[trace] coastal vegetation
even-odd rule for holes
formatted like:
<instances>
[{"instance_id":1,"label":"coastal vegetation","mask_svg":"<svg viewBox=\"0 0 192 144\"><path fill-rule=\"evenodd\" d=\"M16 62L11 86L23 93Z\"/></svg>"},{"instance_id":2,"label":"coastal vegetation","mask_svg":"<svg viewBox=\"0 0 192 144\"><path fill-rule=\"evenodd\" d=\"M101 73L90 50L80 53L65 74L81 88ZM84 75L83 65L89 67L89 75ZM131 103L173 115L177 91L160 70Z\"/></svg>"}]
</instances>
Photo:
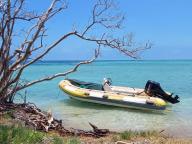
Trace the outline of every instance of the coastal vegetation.
<instances>
[{"instance_id":1,"label":"coastal vegetation","mask_svg":"<svg viewBox=\"0 0 192 144\"><path fill-rule=\"evenodd\" d=\"M104 137L98 138L89 137L81 136L61 136L57 134L59 133L52 132L46 133L37 131L25 126L20 122L13 120L7 115L3 116L1 116L0 131L0 143L3 144L19 144L23 143L30 144L61 144L85 144L89 143L94 144L114 144L118 142L131 143L131 144L135 143L144 144L144 143L151 144L157 144L161 143L166 144L190 144L192 141L192 139L176 138L169 137L165 135L158 131L152 131L148 130L144 131L133 131L131 130L119 133L112 133Z\"/></svg>"}]
</instances>

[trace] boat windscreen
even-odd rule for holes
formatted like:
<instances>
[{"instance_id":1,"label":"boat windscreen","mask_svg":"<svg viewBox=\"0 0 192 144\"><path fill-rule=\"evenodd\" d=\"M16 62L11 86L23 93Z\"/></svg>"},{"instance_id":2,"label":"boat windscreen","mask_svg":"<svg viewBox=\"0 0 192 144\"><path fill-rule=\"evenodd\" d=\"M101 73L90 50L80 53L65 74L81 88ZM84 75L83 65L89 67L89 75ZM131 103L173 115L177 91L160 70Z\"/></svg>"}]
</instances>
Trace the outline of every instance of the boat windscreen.
<instances>
[{"instance_id":1,"label":"boat windscreen","mask_svg":"<svg viewBox=\"0 0 192 144\"><path fill-rule=\"evenodd\" d=\"M88 89L99 90L103 90L103 86L100 84L88 82L81 81L73 79L68 79L71 83L72 84L78 87Z\"/></svg>"}]
</instances>

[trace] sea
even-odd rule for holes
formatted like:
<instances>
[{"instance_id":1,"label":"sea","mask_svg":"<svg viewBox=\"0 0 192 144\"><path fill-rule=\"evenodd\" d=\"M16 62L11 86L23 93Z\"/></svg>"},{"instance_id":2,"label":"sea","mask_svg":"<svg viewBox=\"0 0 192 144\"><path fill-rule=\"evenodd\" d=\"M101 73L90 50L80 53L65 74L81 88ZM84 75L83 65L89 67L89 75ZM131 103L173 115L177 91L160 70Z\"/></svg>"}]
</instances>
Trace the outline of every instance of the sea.
<instances>
[{"instance_id":1,"label":"sea","mask_svg":"<svg viewBox=\"0 0 192 144\"><path fill-rule=\"evenodd\" d=\"M74 128L86 130L90 130L89 122L94 124L100 128L106 128L112 131L117 131L119 132L129 130L152 130L163 131L166 135L178 137L192 137L192 60L123 60L113 61L107 60L103 61L99 60L90 64L81 66L77 71L64 77L60 77L52 80L37 84L21 92L15 97L15 101L23 102L23 96L26 90L27 101L35 104L42 109L46 111L51 111L56 118L63 120L63 125L67 128ZM147 81L152 80L160 83L162 88L167 91L172 92L180 96L180 103L168 105L167 109L162 112L151 112L103 105L79 101L71 99L63 92L58 88L58 82L66 78L76 79L89 82L102 83L103 78L112 78L112 85L135 87L140 88L144 88ZM22 78L23 81L30 81L62 72L64 72L71 69L79 61L42 61L34 64L24 71Z\"/></svg>"}]
</instances>

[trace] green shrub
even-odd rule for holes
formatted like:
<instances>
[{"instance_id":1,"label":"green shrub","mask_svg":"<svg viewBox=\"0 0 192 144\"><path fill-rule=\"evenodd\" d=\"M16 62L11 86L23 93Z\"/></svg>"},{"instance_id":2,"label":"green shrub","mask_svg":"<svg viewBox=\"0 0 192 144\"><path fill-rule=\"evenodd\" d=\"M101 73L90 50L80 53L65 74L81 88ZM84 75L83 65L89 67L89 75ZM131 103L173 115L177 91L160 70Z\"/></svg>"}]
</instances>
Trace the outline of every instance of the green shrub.
<instances>
[{"instance_id":1,"label":"green shrub","mask_svg":"<svg viewBox=\"0 0 192 144\"><path fill-rule=\"evenodd\" d=\"M6 126L4 126L0 125L0 143L3 144L9 144L10 142L10 129Z\"/></svg>"},{"instance_id":2,"label":"green shrub","mask_svg":"<svg viewBox=\"0 0 192 144\"><path fill-rule=\"evenodd\" d=\"M151 130L147 131L134 131L128 130L130 131L127 131L120 133L120 137L121 139L130 140L131 138L140 137L145 137L158 136L158 132L156 131L149 131Z\"/></svg>"},{"instance_id":3,"label":"green shrub","mask_svg":"<svg viewBox=\"0 0 192 144\"><path fill-rule=\"evenodd\" d=\"M67 144L80 144L81 143L79 139L75 137L72 137L67 140Z\"/></svg>"},{"instance_id":4,"label":"green shrub","mask_svg":"<svg viewBox=\"0 0 192 144\"><path fill-rule=\"evenodd\" d=\"M53 144L64 144L64 142L62 138L58 137L53 137Z\"/></svg>"},{"instance_id":5,"label":"green shrub","mask_svg":"<svg viewBox=\"0 0 192 144\"><path fill-rule=\"evenodd\" d=\"M142 131L138 132L138 135L142 137L146 137L157 136L158 134L158 132L153 130L154 131Z\"/></svg>"},{"instance_id":6,"label":"green shrub","mask_svg":"<svg viewBox=\"0 0 192 144\"><path fill-rule=\"evenodd\" d=\"M130 140L133 135L134 135L133 131L129 130L130 131L127 131L120 133L120 138L126 140Z\"/></svg>"},{"instance_id":7,"label":"green shrub","mask_svg":"<svg viewBox=\"0 0 192 144\"><path fill-rule=\"evenodd\" d=\"M0 125L0 143L3 144L11 144L9 143L17 144L26 143L24 144L29 144L34 143L32 144L37 144L43 141L44 134L40 132L37 132L37 131L22 127L18 126L8 126Z\"/></svg>"}]
</instances>

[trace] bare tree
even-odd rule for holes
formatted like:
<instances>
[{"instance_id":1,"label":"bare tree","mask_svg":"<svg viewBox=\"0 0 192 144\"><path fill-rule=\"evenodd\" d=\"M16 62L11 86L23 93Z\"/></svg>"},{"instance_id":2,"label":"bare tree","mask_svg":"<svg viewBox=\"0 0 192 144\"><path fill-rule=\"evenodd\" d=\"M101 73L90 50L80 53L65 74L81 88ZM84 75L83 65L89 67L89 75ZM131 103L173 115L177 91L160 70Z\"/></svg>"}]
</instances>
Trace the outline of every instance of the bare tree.
<instances>
[{"instance_id":1,"label":"bare tree","mask_svg":"<svg viewBox=\"0 0 192 144\"><path fill-rule=\"evenodd\" d=\"M116 49L128 56L134 58L136 58L139 51L150 48L150 44L148 43L145 45L136 47L135 43L132 40L132 35L126 35L119 38L114 37L110 35L109 30L120 30L124 18L123 14L115 13L115 3L111 0L98 0L93 7L91 15L92 15L88 23L85 27L80 30L76 29L72 30L68 33L64 34L48 45L45 44L44 41L47 31L46 25L49 20L57 14L68 8L67 3L61 0L53 0L48 9L40 14L33 12L25 10L25 0L0 0L0 68L0 103L13 102L14 97L17 92L28 87L41 82L46 81L62 76L66 76L66 75L76 71L80 65L92 63L99 55L101 47L107 47L111 48ZM59 73L43 78L23 83L21 77L23 71L31 65L40 60L46 55L53 49L57 47L61 42L65 41L68 37L75 37L82 40L91 42L95 44L95 53L92 59L86 61L82 61L67 71ZM103 32L99 34L95 35L90 35L94 28L102 28ZM23 30L19 30L17 26L15 26L19 23L24 23L28 29ZM17 36L19 32L22 33L22 41L16 46ZM38 55L34 55L35 52L37 54L38 51Z\"/></svg>"}]
</instances>

